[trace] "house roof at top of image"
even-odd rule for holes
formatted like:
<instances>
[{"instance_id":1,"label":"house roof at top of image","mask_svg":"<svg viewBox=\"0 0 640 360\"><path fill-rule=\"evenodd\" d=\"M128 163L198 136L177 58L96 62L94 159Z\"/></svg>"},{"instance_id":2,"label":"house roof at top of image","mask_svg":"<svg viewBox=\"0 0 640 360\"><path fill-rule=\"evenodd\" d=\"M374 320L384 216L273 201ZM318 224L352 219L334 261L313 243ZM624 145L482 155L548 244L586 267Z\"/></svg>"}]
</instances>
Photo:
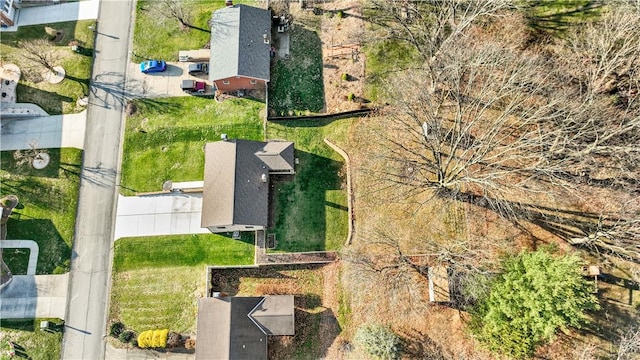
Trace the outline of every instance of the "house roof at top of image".
<instances>
[{"instance_id":1,"label":"house roof at top of image","mask_svg":"<svg viewBox=\"0 0 640 360\"><path fill-rule=\"evenodd\" d=\"M211 29L211 58L210 80L214 81L237 76L241 76L268 81L270 77L270 44L264 42L264 34L270 37L271 21L271 12L267 10L240 4L225 7L214 12L212 16Z\"/></svg>"},{"instance_id":2,"label":"house roof at top of image","mask_svg":"<svg viewBox=\"0 0 640 360\"><path fill-rule=\"evenodd\" d=\"M267 359L267 335L294 335L294 295L277 295L275 296L253 297L236 297L204 298L199 300L198 307L198 319L197 323L198 345L196 349L196 359L224 358L231 359Z\"/></svg>"},{"instance_id":3,"label":"house roof at top of image","mask_svg":"<svg viewBox=\"0 0 640 360\"><path fill-rule=\"evenodd\" d=\"M290 142L265 142L236 139L234 140L213 142L205 145L205 161L202 218L201 227L224 226L235 224L245 225L266 226L268 221L268 199L269 183L264 178L271 172L293 171L294 155L294 144Z\"/></svg>"}]
</instances>

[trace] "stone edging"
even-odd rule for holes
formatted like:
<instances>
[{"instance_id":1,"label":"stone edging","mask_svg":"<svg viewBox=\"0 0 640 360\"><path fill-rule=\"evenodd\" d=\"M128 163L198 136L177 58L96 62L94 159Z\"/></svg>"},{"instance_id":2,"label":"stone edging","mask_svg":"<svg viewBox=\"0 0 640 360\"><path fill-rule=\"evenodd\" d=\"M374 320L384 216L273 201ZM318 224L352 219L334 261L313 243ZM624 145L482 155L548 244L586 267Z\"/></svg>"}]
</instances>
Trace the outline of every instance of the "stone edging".
<instances>
[{"instance_id":1,"label":"stone edging","mask_svg":"<svg viewBox=\"0 0 640 360\"><path fill-rule=\"evenodd\" d=\"M354 211L353 192L353 188L351 174L351 164L350 159L347 153L328 139L324 137L324 142L341 155L345 159L346 165L347 185L348 207L349 218L348 229L348 235L346 240L345 245L350 245L352 241L353 235L355 231L354 224L355 218Z\"/></svg>"}]
</instances>

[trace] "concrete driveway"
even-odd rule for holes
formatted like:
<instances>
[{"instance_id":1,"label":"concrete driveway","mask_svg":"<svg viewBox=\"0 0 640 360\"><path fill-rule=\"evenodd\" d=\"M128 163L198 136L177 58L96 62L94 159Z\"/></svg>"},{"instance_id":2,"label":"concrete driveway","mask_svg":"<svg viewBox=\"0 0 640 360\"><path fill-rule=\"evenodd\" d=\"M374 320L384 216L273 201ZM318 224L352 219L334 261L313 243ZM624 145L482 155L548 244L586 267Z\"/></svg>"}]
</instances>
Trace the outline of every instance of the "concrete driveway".
<instances>
[{"instance_id":1,"label":"concrete driveway","mask_svg":"<svg viewBox=\"0 0 640 360\"><path fill-rule=\"evenodd\" d=\"M147 98L186 96L195 96L182 91L180 85L183 79L191 79L207 82L207 89L206 94L213 94L211 84L208 80L208 75L204 74L197 76L188 75L188 67L191 62L168 62L166 71L160 73L142 74L139 68L139 63L128 63L128 76L126 86L126 92L132 95Z\"/></svg>"},{"instance_id":2,"label":"concrete driveway","mask_svg":"<svg viewBox=\"0 0 640 360\"><path fill-rule=\"evenodd\" d=\"M2 120L0 146L2 151L22 149L29 149L29 144L34 141L38 148L55 148L72 147L82 149L84 145L87 113L85 110L79 113L19 119Z\"/></svg>"},{"instance_id":3,"label":"concrete driveway","mask_svg":"<svg viewBox=\"0 0 640 360\"><path fill-rule=\"evenodd\" d=\"M191 234L210 233L206 228L201 228L202 198L202 193L181 193L177 192L154 195L136 196L125 196L119 195L118 200L115 231L114 239L125 237Z\"/></svg>"},{"instance_id":4,"label":"concrete driveway","mask_svg":"<svg viewBox=\"0 0 640 360\"><path fill-rule=\"evenodd\" d=\"M46 318L54 318L65 319L69 273L61 275L14 275L12 280L6 287L2 289L0 299L0 312L3 319L23 319Z\"/></svg>"}]
</instances>

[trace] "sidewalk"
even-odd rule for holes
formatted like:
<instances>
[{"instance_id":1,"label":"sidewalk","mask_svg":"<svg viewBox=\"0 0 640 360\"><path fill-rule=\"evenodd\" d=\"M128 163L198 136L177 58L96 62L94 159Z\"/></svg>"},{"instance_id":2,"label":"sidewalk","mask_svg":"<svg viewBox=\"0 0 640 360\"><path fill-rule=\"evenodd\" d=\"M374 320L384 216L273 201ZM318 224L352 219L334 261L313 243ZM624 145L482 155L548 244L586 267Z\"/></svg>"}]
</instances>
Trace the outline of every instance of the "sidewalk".
<instances>
[{"instance_id":1,"label":"sidewalk","mask_svg":"<svg viewBox=\"0 0 640 360\"><path fill-rule=\"evenodd\" d=\"M195 359L195 353L162 352L162 351L138 349L115 349L112 345L107 343L106 345L105 360L158 360L162 359L181 360L188 360Z\"/></svg>"},{"instance_id":2,"label":"sidewalk","mask_svg":"<svg viewBox=\"0 0 640 360\"><path fill-rule=\"evenodd\" d=\"M100 0L82 0L77 2L24 8L18 9L14 18L15 25L10 27L4 28L1 30L10 32L17 31L18 27L23 26L61 22L82 20L97 19Z\"/></svg>"}]
</instances>

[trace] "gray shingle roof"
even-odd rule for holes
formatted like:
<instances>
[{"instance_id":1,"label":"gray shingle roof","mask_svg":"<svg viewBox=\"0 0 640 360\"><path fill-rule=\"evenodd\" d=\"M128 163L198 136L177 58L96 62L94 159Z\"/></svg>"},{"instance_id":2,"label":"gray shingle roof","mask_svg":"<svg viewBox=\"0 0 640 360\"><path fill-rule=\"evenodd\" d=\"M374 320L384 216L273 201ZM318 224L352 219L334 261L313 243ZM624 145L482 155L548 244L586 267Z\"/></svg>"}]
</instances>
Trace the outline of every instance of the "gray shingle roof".
<instances>
[{"instance_id":1,"label":"gray shingle roof","mask_svg":"<svg viewBox=\"0 0 640 360\"><path fill-rule=\"evenodd\" d=\"M198 310L196 359L241 359L245 360L258 359L267 359L267 335L294 335L294 295L277 295L275 296L253 297L237 297L203 298L198 301Z\"/></svg>"},{"instance_id":2,"label":"gray shingle roof","mask_svg":"<svg viewBox=\"0 0 640 360\"><path fill-rule=\"evenodd\" d=\"M216 11L212 15L210 71L210 80L214 81L236 76L241 76L270 81L270 56L269 52L271 45L264 42L264 34L270 37L271 19L271 13L267 10L240 4L223 8Z\"/></svg>"},{"instance_id":3,"label":"gray shingle roof","mask_svg":"<svg viewBox=\"0 0 640 360\"><path fill-rule=\"evenodd\" d=\"M202 218L201 227L241 225L268 226L268 194L269 188L268 175L271 170L281 171L289 166L293 171L294 151L294 146L292 142L277 142L273 145L269 142L262 142L237 139L229 141L219 141L205 145L205 162ZM267 182L263 182L263 173L267 178ZM275 154L275 150L281 151Z\"/></svg>"}]
</instances>

